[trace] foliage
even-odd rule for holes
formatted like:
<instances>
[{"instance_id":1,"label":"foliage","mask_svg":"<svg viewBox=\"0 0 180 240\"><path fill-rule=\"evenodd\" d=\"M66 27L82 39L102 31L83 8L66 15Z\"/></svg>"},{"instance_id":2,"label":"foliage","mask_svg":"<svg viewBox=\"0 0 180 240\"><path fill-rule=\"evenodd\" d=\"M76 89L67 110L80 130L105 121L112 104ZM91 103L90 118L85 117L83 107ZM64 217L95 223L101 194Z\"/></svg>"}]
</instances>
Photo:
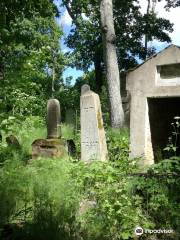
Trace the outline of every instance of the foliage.
<instances>
[{"instance_id":1,"label":"foliage","mask_svg":"<svg viewBox=\"0 0 180 240\"><path fill-rule=\"evenodd\" d=\"M137 58L144 59L146 54L151 55L156 49L149 47L147 53L142 40L144 35L148 35L148 41L155 39L159 41L165 41L170 42L170 38L167 32L172 32L172 25L167 19L160 18L153 12L142 15L140 11L140 6L138 1L134 0L122 1L117 0L113 1L116 36L116 42L119 61L119 69L128 69L137 65ZM61 1L66 7L73 21L73 27L66 40L67 45L74 51L68 55L70 55L72 59L71 64L78 69L82 69L86 71L94 65L96 76L96 87L98 91L99 89L98 83L102 86L103 82L103 74L104 66L102 46L102 40L100 22L99 1L95 0L86 0L88 1L80 0L76 1L66 0Z\"/></svg>"},{"instance_id":2,"label":"foliage","mask_svg":"<svg viewBox=\"0 0 180 240\"><path fill-rule=\"evenodd\" d=\"M177 151L179 150L178 148L179 136L180 118L179 116L175 116L177 117L174 117L174 122L171 123L172 129L173 127L172 135L169 137L167 146L163 149L163 150L167 152L169 156L175 156L177 155Z\"/></svg>"},{"instance_id":3,"label":"foliage","mask_svg":"<svg viewBox=\"0 0 180 240\"><path fill-rule=\"evenodd\" d=\"M148 219L143 213L141 207L141 199L136 195L132 195L131 188L131 183L124 174L124 172L119 173L119 169L114 167L112 164L108 164L99 162L95 162L89 166L85 166L82 172L81 169L81 181L84 180L84 184L85 194L84 198L88 200L90 205L82 215L80 220L82 229L82 235L83 239L128 239L133 236L133 232L134 228L138 225L142 225L146 227L152 226L151 222Z\"/></svg>"},{"instance_id":4,"label":"foliage","mask_svg":"<svg viewBox=\"0 0 180 240\"><path fill-rule=\"evenodd\" d=\"M149 169L148 174L143 177L134 178L133 182L135 189L135 193L139 195L143 199L142 203L142 207L144 210L145 214L149 216L152 222L154 222L155 229L173 229L175 233L167 238L170 239L177 239L180 233L179 222L180 217L179 212L179 200L180 202L178 191L179 193L180 169L180 157L171 157L170 159L166 159L157 164L153 166ZM167 239L164 235L158 235L158 239Z\"/></svg>"},{"instance_id":5,"label":"foliage","mask_svg":"<svg viewBox=\"0 0 180 240\"><path fill-rule=\"evenodd\" d=\"M119 162L122 159L126 159L127 161L129 154L129 130L127 129L115 130L117 129L108 129L107 135L107 139L109 155L109 160L115 163ZM127 166L126 168L128 169Z\"/></svg>"},{"instance_id":6,"label":"foliage","mask_svg":"<svg viewBox=\"0 0 180 240\"><path fill-rule=\"evenodd\" d=\"M24 228L16 234L23 234L23 237L29 237L32 239L49 239L53 237L53 239L70 239L73 229L74 216L73 212L76 210L78 202L78 193L73 182L68 173L71 167L62 159L39 159L30 163L26 167L22 162L17 159L13 161L6 162L0 175L1 181L0 191L1 199L1 228L5 221L6 222L22 224Z\"/></svg>"},{"instance_id":7,"label":"foliage","mask_svg":"<svg viewBox=\"0 0 180 240\"><path fill-rule=\"evenodd\" d=\"M139 226L146 228L172 228L176 233L168 238L178 239L179 227L179 184L180 164L179 157L173 157L166 159L149 169L147 174L138 175L137 159L129 160L129 135L127 130L117 130L109 129L109 116L108 99L104 74L104 66L102 50L102 40L100 26L99 0L63 0L73 20L73 28L65 42L74 50L70 55L71 65L84 70L85 74L77 80L73 87L70 83L71 79L67 79L66 84L62 84L62 74L66 61L60 49L59 42L62 36L62 32L54 18L59 14L53 0L13 0L0 0L0 93L0 223L0 238L5 240L10 238L19 240L24 239L46 240L53 239L76 240L107 239L122 240L134 238L134 227ZM94 91L101 92L100 96L104 114L105 126L107 130L107 141L110 161L104 162L95 161L89 164L79 161L80 155L79 113L76 117L76 131L68 125L62 123L62 137L75 140L77 152L76 158L58 159L31 159L31 145L35 139L46 138L45 119L45 110L46 100L53 96L60 100L63 117L65 111L71 108L79 112L81 84L88 83ZM171 32L173 27L167 20L159 18L153 13L141 15L138 1L134 0L122 1L114 0L114 17L117 37L116 42L120 68L127 69L137 64L137 58L144 58L144 47L142 41L143 35L148 35L148 40L171 41L166 31ZM6 141L6 137L12 134L18 139L21 147L9 146ZM167 1L169 7L178 7L179 1ZM172 136L176 138L179 133L176 128ZM171 147L177 151L177 141ZM154 49L149 49L148 55L152 53ZM163 239L163 236L157 235L158 239ZM179 121L174 126L179 128ZM95 69L91 69L93 64Z\"/></svg>"},{"instance_id":8,"label":"foliage","mask_svg":"<svg viewBox=\"0 0 180 240\"><path fill-rule=\"evenodd\" d=\"M178 7L180 6L180 0L166 0L166 3L167 1L166 7L168 10L173 7L173 8Z\"/></svg>"},{"instance_id":9,"label":"foliage","mask_svg":"<svg viewBox=\"0 0 180 240\"><path fill-rule=\"evenodd\" d=\"M70 125L71 124L67 124L63 123L65 124L61 124L61 134L63 138L67 140L70 139L74 139L75 135L75 131L74 126Z\"/></svg>"},{"instance_id":10,"label":"foliage","mask_svg":"<svg viewBox=\"0 0 180 240\"><path fill-rule=\"evenodd\" d=\"M34 117L32 116L25 119L21 119L10 116L8 119L4 119L1 123L0 128L1 129L2 141L0 144L0 163L3 164L3 162L8 161L12 158L17 157L18 154L25 162L29 158L32 150L32 146L31 145L35 139L41 138L45 138L46 134L44 126L44 121L42 118L38 117ZM21 147L21 149L12 149L12 147L7 145L5 138L12 134L18 139Z\"/></svg>"},{"instance_id":11,"label":"foliage","mask_svg":"<svg viewBox=\"0 0 180 240\"><path fill-rule=\"evenodd\" d=\"M55 84L55 89L59 88L59 83L62 73L64 62L63 56L60 49L59 43L59 39L62 35L62 33L55 21L55 15L57 12L55 9L55 5L49 0L37 2L33 0L29 2L25 1L20 5L20 1L15 1L12 5L12 1L2 1L0 5L3 15L3 20L0 29L1 35L0 44L1 48L0 55L0 74L1 82L0 87L1 95L0 99L1 105L0 111L5 112L4 114L19 116L30 115L43 115L43 110L45 105L45 101L52 95L52 90Z\"/></svg>"},{"instance_id":12,"label":"foliage","mask_svg":"<svg viewBox=\"0 0 180 240\"><path fill-rule=\"evenodd\" d=\"M138 175L137 160L128 160L129 146L128 131L108 129L107 134L107 139L109 155L109 161L104 162L94 161L90 165L74 159L38 159L27 163L21 150L11 149L11 155L3 155L6 159L0 169L0 191L1 203L0 205L1 233L4 234L6 224L12 229L14 238L21 239L29 238L32 239L90 239L117 239L124 240L134 237L134 230L136 226L140 226L144 228L155 229L163 228L172 229L176 232L172 237L174 240L179 231L179 194L179 186L180 162L178 157L164 160L150 168L148 173L141 176ZM14 123L14 129L9 129L7 133L11 132L16 133L19 125L18 139L21 139L21 143L22 149L28 149L33 140L37 135L40 128L42 133L43 121L39 118L32 117L26 119L21 129L19 123ZM70 133L72 130L65 126L65 133ZM75 140L79 139L79 134L75 134ZM163 239L163 236L158 235L158 239Z\"/></svg>"}]
</instances>

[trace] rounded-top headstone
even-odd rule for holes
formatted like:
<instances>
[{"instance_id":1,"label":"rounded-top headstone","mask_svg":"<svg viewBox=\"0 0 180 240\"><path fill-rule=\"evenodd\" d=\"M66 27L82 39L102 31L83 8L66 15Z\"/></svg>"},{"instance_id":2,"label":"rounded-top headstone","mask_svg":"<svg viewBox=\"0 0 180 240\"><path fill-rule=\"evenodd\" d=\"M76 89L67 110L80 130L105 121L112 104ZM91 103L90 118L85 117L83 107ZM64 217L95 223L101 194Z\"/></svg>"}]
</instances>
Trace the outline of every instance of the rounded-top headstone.
<instances>
[{"instance_id":1,"label":"rounded-top headstone","mask_svg":"<svg viewBox=\"0 0 180 240\"><path fill-rule=\"evenodd\" d=\"M88 84L84 84L81 88L81 95L85 94L86 92L90 91L90 86Z\"/></svg>"},{"instance_id":2,"label":"rounded-top headstone","mask_svg":"<svg viewBox=\"0 0 180 240\"><path fill-rule=\"evenodd\" d=\"M60 116L60 104L58 100L56 99L49 99L47 103L47 138L50 139L55 138L59 138L60 136L60 131L59 126L61 117Z\"/></svg>"}]
</instances>

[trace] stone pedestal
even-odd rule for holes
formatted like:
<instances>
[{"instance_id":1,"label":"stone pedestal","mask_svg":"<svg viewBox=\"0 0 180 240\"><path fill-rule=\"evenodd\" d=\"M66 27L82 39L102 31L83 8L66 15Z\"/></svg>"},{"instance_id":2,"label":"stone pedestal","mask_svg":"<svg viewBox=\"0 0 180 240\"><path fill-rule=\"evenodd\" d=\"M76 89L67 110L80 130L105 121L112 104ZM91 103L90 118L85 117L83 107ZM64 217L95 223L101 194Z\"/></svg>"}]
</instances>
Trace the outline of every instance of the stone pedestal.
<instances>
[{"instance_id":1,"label":"stone pedestal","mask_svg":"<svg viewBox=\"0 0 180 240\"><path fill-rule=\"evenodd\" d=\"M36 159L38 157L54 158L59 157L63 157L67 156L67 152L65 148L65 142L61 139L36 139L32 144L32 159Z\"/></svg>"}]
</instances>

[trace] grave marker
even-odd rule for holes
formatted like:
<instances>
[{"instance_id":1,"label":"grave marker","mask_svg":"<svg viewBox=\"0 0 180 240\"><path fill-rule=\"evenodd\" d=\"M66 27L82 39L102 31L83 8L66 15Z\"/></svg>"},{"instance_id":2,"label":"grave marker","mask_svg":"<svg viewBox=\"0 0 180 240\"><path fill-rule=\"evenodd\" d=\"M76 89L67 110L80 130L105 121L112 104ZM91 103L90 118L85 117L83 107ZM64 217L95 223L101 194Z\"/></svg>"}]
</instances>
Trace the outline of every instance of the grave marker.
<instances>
[{"instance_id":1,"label":"grave marker","mask_svg":"<svg viewBox=\"0 0 180 240\"><path fill-rule=\"evenodd\" d=\"M47 139L39 139L35 140L32 144L32 158L35 159L38 157L51 157L49 158L58 157L63 157L67 155L67 150L66 152L65 146L66 144L64 140L60 138L60 104L58 100L56 99L49 99L47 105Z\"/></svg>"},{"instance_id":2,"label":"grave marker","mask_svg":"<svg viewBox=\"0 0 180 240\"><path fill-rule=\"evenodd\" d=\"M105 133L103 125L103 121L102 116L100 100L98 95L89 89L91 88L87 85L83 85L81 89L81 159L84 161L88 162L94 160L98 160L105 161L107 158L107 149Z\"/></svg>"},{"instance_id":3,"label":"grave marker","mask_svg":"<svg viewBox=\"0 0 180 240\"><path fill-rule=\"evenodd\" d=\"M60 132L59 127L61 118L60 115L60 104L58 100L56 99L49 99L47 105L47 137L48 139L55 138L59 138L60 136Z\"/></svg>"}]
</instances>

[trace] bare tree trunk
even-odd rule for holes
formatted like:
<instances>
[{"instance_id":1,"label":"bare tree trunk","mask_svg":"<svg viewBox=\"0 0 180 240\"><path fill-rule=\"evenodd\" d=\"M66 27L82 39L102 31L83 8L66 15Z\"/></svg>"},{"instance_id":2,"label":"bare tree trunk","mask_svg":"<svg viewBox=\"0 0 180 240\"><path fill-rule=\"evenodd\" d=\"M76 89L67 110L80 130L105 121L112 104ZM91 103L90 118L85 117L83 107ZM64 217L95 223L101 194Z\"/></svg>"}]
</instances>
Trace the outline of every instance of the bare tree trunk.
<instances>
[{"instance_id":1,"label":"bare tree trunk","mask_svg":"<svg viewBox=\"0 0 180 240\"><path fill-rule=\"evenodd\" d=\"M119 128L123 127L124 121L124 112L123 112L121 96L120 91L120 77L117 59L116 46L115 42L116 42L115 30L114 28L113 11L112 0L101 0L100 6L101 20L101 25L103 37L104 53L105 62L106 68L106 73L108 89L109 98L110 106L111 122L111 126L114 128Z\"/></svg>"},{"instance_id":2,"label":"bare tree trunk","mask_svg":"<svg viewBox=\"0 0 180 240\"><path fill-rule=\"evenodd\" d=\"M144 43L145 47L145 56L144 60L148 59L147 58L148 44L148 35L146 32L145 37L145 45ZM146 15L147 13L147 17L149 17L150 10L151 4L151 0L148 0L147 10ZM146 25L148 25L148 21L147 19Z\"/></svg>"},{"instance_id":3,"label":"bare tree trunk","mask_svg":"<svg viewBox=\"0 0 180 240\"><path fill-rule=\"evenodd\" d=\"M95 79L97 92L100 93L102 89L103 81L103 69L101 65L101 58L99 54L100 53L95 53L94 61L95 73Z\"/></svg>"},{"instance_id":4,"label":"bare tree trunk","mask_svg":"<svg viewBox=\"0 0 180 240\"><path fill-rule=\"evenodd\" d=\"M155 8L156 6L157 0L152 0L152 1L150 0L146 0L148 1L147 9L146 13L148 18L149 16L150 12L155 12ZM148 33L146 34L145 35L145 45L144 43L145 49L145 55L144 60L148 59L147 58L148 48L148 41L149 41L148 37ZM148 25L148 19L147 17L147 20L146 25Z\"/></svg>"}]
</instances>

